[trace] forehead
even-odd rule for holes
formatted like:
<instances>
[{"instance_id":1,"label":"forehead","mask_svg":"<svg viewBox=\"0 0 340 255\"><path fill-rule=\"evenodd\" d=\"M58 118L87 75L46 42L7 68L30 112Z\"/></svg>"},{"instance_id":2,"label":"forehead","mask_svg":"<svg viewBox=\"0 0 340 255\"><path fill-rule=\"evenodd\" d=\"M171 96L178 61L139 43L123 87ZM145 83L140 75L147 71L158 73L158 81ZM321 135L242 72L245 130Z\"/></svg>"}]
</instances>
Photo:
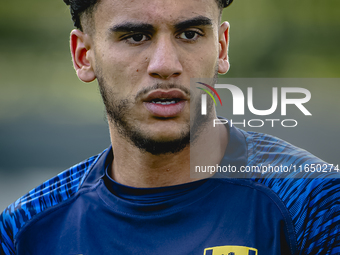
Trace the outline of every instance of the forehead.
<instances>
[{"instance_id":1,"label":"forehead","mask_svg":"<svg viewBox=\"0 0 340 255\"><path fill-rule=\"evenodd\" d=\"M219 11L216 0L100 0L94 14L95 25L96 29L104 28L108 26L112 26L121 22L134 22L132 21L149 23L156 26L163 24L172 24L198 16L203 16L211 19L215 23L217 24L219 19Z\"/></svg>"}]
</instances>

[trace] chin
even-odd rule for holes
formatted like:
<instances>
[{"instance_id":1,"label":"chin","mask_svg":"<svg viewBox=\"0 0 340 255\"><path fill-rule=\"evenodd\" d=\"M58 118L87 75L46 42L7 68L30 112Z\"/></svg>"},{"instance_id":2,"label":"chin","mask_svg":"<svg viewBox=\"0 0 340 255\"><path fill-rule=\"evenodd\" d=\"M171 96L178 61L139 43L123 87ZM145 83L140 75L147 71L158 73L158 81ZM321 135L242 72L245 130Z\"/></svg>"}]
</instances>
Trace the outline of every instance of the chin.
<instances>
[{"instance_id":1,"label":"chin","mask_svg":"<svg viewBox=\"0 0 340 255\"><path fill-rule=\"evenodd\" d=\"M184 123L168 122L166 121L162 123L157 123L150 125L145 125L145 129L144 127L145 132L144 133L148 134L156 139L163 139L167 140L176 139L176 137L180 136L184 133L190 132L190 123Z\"/></svg>"},{"instance_id":2,"label":"chin","mask_svg":"<svg viewBox=\"0 0 340 255\"><path fill-rule=\"evenodd\" d=\"M176 128L158 129L154 130L150 129L144 132L140 129L134 132L130 132L127 137L133 145L140 149L141 151L153 154L154 155L171 154L175 154L180 152L186 147L190 144L190 130L189 125L186 125L185 128Z\"/></svg>"},{"instance_id":3,"label":"chin","mask_svg":"<svg viewBox=\"0 0 340 255\"><path fill-rule=\"evenodd\" d=\"M179 132L173 133L175 132L169 133L170 132L159 134L154 134L150 136L149 135L149 139L159 143L162 143L171 142L171 141L180 139L188 134L190 135L189 131L187 132Z\"/></svg>"}]
</instances>

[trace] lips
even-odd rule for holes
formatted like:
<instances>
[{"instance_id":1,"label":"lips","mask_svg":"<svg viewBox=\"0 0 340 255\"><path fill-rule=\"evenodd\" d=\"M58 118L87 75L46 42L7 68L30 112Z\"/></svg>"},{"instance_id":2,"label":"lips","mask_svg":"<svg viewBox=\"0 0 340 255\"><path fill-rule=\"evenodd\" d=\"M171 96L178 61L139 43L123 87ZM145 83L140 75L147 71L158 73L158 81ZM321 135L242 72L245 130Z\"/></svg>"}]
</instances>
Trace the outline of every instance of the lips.
<instances>
[{"instance_id":1,"label":"lips","mask_svg":"<svg viewBox=\"0 0 340 255\"><path fill-rule=\"evenodd\" d=\"M188 97L181 90L174 89L166 91L160 90L154 91L147 95L143 102L143 103L146 108L153 116L163 118L172 118L178 116L183 110L187 101L188 101Z\"/></svg>"}]
</instances>

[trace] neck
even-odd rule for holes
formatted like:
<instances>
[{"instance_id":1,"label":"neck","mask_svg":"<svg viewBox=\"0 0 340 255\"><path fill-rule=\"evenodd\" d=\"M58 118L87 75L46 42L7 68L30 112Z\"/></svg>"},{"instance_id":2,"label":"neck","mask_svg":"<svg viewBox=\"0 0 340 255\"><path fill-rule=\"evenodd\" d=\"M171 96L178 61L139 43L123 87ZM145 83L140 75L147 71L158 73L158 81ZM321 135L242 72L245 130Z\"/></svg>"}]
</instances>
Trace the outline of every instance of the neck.
<instances>
[{"instance_id":1,"label":"neck","mask_svg":"<svg viewBox=\"0 0 340 255\"><path fill-rule=\"evenodd\" d=\"M111 168L111 176L115 181L128 186L141 188L162 187L187 183L210 177L210 175L200 175L193 178L190 175L190 166L206 164L207 165L214 165L219 164L223 156L227 146L227 128L223 125L218 125L214 128L208 126L200 135L195 142L178 153L172 154L154 155L140 150L118 134L114 132L114 129L110 127L111 139L114 155L114 159ZM205 159L203 164L202 158Z\"/></svg>"}]
</instances>

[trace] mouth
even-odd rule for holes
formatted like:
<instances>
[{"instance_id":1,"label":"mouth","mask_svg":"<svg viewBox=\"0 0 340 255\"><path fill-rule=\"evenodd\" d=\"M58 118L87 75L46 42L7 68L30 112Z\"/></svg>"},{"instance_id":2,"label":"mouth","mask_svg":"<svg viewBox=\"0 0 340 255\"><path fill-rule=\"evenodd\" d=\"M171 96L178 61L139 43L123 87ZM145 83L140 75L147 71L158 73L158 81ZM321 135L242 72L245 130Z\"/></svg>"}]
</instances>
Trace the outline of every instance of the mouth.
<instances>
[{"instance_id":1,"label":"mouth","mask_svg":"<svg viewBox=\"0 0 340 255\"><path fill-rule=\"evenodd\" d=\"M146 108L154 117L165 118L173 118L178 116L183 110L185 106L189 99L183 91L176 89L172 89L170 90L157 90L149 93L143 101L143 103Z\"/></svg>"},{"instance_id":2,"label":"mouth","mask_svg":"<svg viewBox=\"0 0 340 255\"><path fill-rule=\"evenodd\" d=\"M163 105L167 105L174 104L178 103L180 100L181 99L174 99L158 98L160 99L155 99L151 101L151 103Z\"/></svg>"}]
</instances>

